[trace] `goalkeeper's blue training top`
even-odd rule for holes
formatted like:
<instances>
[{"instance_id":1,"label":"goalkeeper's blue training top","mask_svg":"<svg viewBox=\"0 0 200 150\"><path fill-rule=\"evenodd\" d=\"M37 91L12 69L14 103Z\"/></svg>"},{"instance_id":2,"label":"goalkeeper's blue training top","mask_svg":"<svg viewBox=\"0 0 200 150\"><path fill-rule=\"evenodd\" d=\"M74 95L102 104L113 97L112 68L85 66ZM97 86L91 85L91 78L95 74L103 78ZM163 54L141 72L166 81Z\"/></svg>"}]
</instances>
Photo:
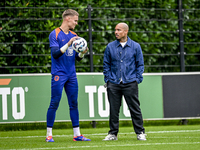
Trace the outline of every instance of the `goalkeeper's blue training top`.
<instances>
[{"instance_id":1,"label":"goalkeeper's blue training top","mask_svg":"<svg viewBox=\"0 0 200 150\"><path fill-rule=\"evenodd\" d=\"M72 49L72 46L69 46L65 53L58 58L56 60L52 55L52 50L51 53L51 74L54 75L62 75L69 76L74 75L76 74L75 65L75 57L78 61L80 58L78 57L78 53ZM59 28L57 28L51 32L49 36L50 48L57 48L59 49L67 43L68 43L70 39L77 35L75 32L71 31L70 30L68 34L66 34Z\"/></svg>"}]
</instances>

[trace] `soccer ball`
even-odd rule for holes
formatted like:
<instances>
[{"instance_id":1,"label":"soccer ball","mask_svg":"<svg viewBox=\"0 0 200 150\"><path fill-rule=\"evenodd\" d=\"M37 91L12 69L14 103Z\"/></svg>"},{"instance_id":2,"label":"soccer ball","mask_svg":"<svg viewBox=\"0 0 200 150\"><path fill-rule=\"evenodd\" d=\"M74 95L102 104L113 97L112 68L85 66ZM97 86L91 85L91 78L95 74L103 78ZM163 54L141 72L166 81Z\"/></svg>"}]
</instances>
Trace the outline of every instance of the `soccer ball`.
<instances>
[{"instance_id":1,"label":"soccer ball","mask_svg":"<svg viewBox=\"0 0 200 150\"><path fill-rule=\"evenodd\" d=\"M77 38L74 42L73 40L72 47L75 51L79 53L85 51L87 47L87 43L85 39L81 37Z\"/></svg>"}]
</instances>

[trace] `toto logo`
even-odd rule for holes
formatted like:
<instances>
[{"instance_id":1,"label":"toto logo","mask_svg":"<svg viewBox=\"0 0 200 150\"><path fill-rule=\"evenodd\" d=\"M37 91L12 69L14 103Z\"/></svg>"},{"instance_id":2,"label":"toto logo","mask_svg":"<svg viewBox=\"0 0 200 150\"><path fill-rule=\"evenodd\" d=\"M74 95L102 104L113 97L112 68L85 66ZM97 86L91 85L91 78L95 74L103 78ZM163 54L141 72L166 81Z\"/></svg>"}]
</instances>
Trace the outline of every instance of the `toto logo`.
<instances>
[{"instance_id":1,"label":"toto logo","mask_svg":"<svg viewBox=\"0 0 200 150\"><path fill-rule=\"evenodd\" d=\"M90 86L85 86L85 93L88 93L89 101L89 117L95 117L95 104L94 95L97 94L98 112L99 116L102 117L109 117L109 104L107 96L107 92L105 88L103 87L105 86L101 86L97 87L96 85L92 85ZM122 103L123 107L123 113L125 117L130 117L130 112L126 103L124 97L121 99L123 99Z\"/></svg>"},{"instance_id":2,"label":"toto logo","mask_svg":"<svg viewBox=\"0 0 200 150\"><path fill-rule=\"evenodd\" d=\"M26 88L24 89L21 87L15 87L12 89L9 87L3 87L5 88L0 88L0 95L2 98L2 119L4 120L8 120L8 113L7 98L10 94L11 95L12 101L12 115L14 119L23 119L25 116L25 92L28 92L28 87L24 87ZM0 79L0 85L9 85L11 79Z\"/></svg>"}]
</instances>

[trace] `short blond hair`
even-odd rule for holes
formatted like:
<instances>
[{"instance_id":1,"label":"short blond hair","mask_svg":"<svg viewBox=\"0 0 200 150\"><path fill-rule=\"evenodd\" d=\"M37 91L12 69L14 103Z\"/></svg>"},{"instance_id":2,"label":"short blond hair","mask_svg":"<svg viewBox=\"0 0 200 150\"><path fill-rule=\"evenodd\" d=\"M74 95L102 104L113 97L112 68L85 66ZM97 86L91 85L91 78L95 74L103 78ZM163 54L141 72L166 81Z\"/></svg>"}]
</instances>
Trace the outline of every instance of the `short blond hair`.
<instances>
[{"instance_id":1,"label":"short blond hair","mask_svg":"<svg viewBox=\"0 0 200 150\"><path fill-rule=\"evenodd\" d=\"M65 18L67 16L79 16L79 13L77 11L70 9L68 9L64 11L62 15L62 18Z\"/></svg>"}]
</instances>

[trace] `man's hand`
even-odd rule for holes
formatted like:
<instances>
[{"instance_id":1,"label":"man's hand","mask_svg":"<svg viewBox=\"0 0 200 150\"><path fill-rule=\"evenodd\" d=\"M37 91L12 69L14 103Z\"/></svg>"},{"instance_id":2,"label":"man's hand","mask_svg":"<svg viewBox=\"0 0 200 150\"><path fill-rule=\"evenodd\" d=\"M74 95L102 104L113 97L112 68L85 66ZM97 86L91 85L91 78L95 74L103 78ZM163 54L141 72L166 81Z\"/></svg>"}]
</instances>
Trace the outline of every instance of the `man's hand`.
<instances>
[{"instance_id":1,"label":"man's hand","mask_svg":"<svg viewBox=\"0 0 200 150\"><path fill-rule=\"evenodd\" d=\"M74 41L78 38L80 37L78 36L74 36L76 37L71 38L69 42L68 41L68 46L71 46L73 42Z\"/></svg>"},{"instance_id":2,"label":"man's hand","mask_svg":"<svg viewBox=\"0 0 200 150\"><path fill-rule=\"evenodd\" d=\"M72 45L72 42L76 40L76 39L80 37L76 36L72 38L71 37L70 41L60 48L60 50L62 53L66 53L65 52L68 48L68 47Z\"/></svg>"},{"instance_id":3,"label":"man's hand","mask_svg":"<svg viewBox=\"0 0 200 150\"><path fill-rule=\"evenodd\" d=\"M83 58L85 53L89 50L88 47L87 47L85 51L79 53L79 57L82 58Z\"/></svg>"},{"instance_id":4,"label":"man's hand","mask_svg":"<svg viewBox=\"0 0 200 150\"><path fill-rule=\"evenodd\" d=\"M89 51L88 46L85 51L81 52L83 54L87 53L88 49Z\"/></svg>"},{"instance_id":5,"label":"man's hand","mask_svg":"<svg viewBox=\"0 0 200 150\"><path fill-rule=\"evenodd\" d=\"M107 83L105 83L104 86L104 88L107 88Z\"/></svg>"}]
</instances>

